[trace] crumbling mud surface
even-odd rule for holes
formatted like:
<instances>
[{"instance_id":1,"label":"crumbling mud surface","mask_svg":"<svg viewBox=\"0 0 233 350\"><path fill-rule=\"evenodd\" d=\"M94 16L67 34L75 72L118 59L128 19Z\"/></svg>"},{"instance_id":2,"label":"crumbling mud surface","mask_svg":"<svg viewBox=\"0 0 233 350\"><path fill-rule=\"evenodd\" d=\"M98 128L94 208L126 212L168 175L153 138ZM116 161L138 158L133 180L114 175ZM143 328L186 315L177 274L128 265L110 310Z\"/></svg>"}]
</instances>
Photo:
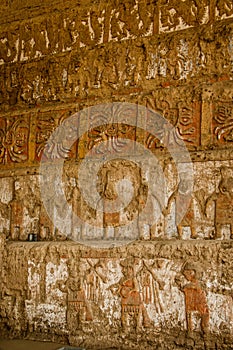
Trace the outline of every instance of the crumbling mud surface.
<instances>
[{"instance_id":1,"label":"crumbling mud surface","mask_svg":"<svg viewBox=\"0 0 233 350\"><path fill-rule=\"evenodd\" d=\"M4 255L1 312L1 333L13 337L25 336L29 339L65 342L89 349L98 349L110 347L119 349L154 348L155 345L162 349L197 348L203 349L207 348L230 349L232 342L232 263L232 245L230 241L181 241L172 240L157 242L135 242L124 247L105 249L88 248L72 242L20 242L8 242L3 249Z\"/></svg>"}]
</instances>

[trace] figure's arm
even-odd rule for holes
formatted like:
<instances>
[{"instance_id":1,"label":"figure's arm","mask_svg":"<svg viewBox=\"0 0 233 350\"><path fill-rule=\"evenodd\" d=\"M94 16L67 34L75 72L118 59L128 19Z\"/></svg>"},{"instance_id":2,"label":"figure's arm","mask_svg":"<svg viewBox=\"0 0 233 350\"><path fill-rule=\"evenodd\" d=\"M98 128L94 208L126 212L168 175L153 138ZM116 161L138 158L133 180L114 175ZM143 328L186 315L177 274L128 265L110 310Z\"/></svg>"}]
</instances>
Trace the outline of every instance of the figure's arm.
<instances>
[{"instance_id":1,"label":"figure's arm","mask_svg":"<svg viewBox=\"0 0 233 350\"><path fill-rule=\"evenodd\" d=\"M166 208L162 209L164 210L162 211L164 216L168 215L170 211L172 203L175 198L177 194L177 188L170 196L168 199Z\"/></svg>"},{"instance_id":2,"label":"figure's arm","mask_svg":"<svg viewBox=\"0 0 233 350\"><path fill-rule=\"evenodd\" d=\"M67 286L67 282L63 283L65 282L62 280L57 280L55 286L57 288L62 292L65 293L67 293L67 288L68 290Z\"/></svg>"},{"instance_id":3,"label":"figure's arm","mask_svg":"<svg viewBox=\"0 0 233 350\"><path fill-rule=\"evenodd\" d=\"M103 225L104 217L104 213L103 202L101 198L97 203L95 210L96 208L96 219L98 224Z\"/></svg>"},{"instance_id":4,"label":"figure's arm","mask_svg":"<svg viewBox=\"0 0 233 350\"><path fill-rule=\"evenodd\" d=\"M97 270L96 266L94 269L96 273L104 283L107 283L107 277L104 273L104 272Z\"/></svg>"},{"instance_id":5,"label":"figure's arm","mask_svg":"<svg viewBox=\"0 0 233 350\"><path fill-rule=\"evenodd\" d=\"M141 290L140 289L140 287L137 279L137 275L141 269L143 267L139 266L139 269L137 269L138 265L134 264L133 267L133 275L134 289L137 291Z\"/></svg>"},{"instance_id":6,"label":"figure's arm","mask_svg":"<svg viewBox=\"0 0 233 350\"><path fill-rule=\"evenodd\" d=\"M207 213L208 207L209 206L211 202L216 201L217 197L218 196L216 192L215 192L212 194L206 199L205 204L205 208L204 213L205 217L207 217Z\"/></svg>"},{"instance_id":7,"label":"figure's arm","mask_svg":"<svg viewBox=\"0 0 233 350\"><path fill-rule=\"evenodd\" d=\"M154 199L155 199L159 206L160 212L164 211L163 210L163 202L162 204L160 198L156 196L153 194L151 194Z\"/></svg>"},{"instance_id":8,"label":"figure's arm","mask_svg":"<svg viewBox=\"0 0 233 350\"><path fill-rule=\"evenodd\" d=\"M206 201L205 196L205 192L203 188L202 188L198 190L193 193L193 198L194 198L196 202L200 213L202 218L206 217L205 216L205 203Z\"/></svg>"},{"instance_id":9,"label":"figure's arm","mask_svg":"<svg viewBox=\"0 0 233 350\"><path fill-rule=\"evenodd\" d=\"M165 285L165 282L160 280L156 275L153 269L144 261L143 260L144 264L144 265L148 271L152 276L154 280L158 283L160 291L161 290L163 290Z\"/></svg>"},{"instance_id":10,"label":"figure's arm","mask_svg":"<svg viewBox=\"0 0 233 350\"><path fill-rule=\"evenodd\" d=\"M117 295L118 294L119 296L121 288L124 281L124 278L121 278L119 282L113 284L108 287L108 288L106 289L111 291L113 295Z\"/></svg>"},{"instance_id":11,"label":"figure's arm","mask_svg":"<svg viewBox=\"0 0 233 350\"><path fill-rule=\"evenodd\" d=\"M87 261L92 270L94 270L94 271L99 278L105 283L107 282L107 278L105 274L104 273L104 272L98 270L98 267L102 267L103 269L103 267L98 261L95 265L93 264L92 263L88 258Z\"/></svg>"},{"instance_id":12,"label":"figure's arm","mask_svg":"<svg viewBox=\"0 0 233 350\"><path fill-rule=\"evenodd\" d=\"M180 291L184 292L184 282L181 274L179 274L175 277L174 281Z\"/></svg>"}]
</instances>

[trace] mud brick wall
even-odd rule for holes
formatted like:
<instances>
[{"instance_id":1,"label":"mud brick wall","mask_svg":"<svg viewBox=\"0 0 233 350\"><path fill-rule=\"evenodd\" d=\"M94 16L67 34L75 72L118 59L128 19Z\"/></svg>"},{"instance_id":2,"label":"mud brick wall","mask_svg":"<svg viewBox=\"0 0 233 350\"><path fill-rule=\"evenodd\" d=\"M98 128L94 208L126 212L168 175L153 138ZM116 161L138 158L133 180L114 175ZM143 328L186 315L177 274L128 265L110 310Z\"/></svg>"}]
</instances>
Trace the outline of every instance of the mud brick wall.
<instances>
[{"instance_id":1,"label":"mud brick wall","mask_svg":"<svg viewBox=\"0 0 233 350\"><path fill-rule=\"evenodd\" d=\"M74 1L2 0L0 7L0 270L1 275L0 322L0 335L42 340L63 341L90 349L233 349L233 82L233 2L229 0L176 0ZM121 179L121 201L125 204L133 192L133 198L123 211L99 215L96 207L87 201L80 188L80 176L87 196L93 200L90 182L95 184L100 197L111 202L115 198L117 184ZM47 180L47 203L41 192L42 164L45 159ZM61 184L53 180L58 164L62 165ZM82 116L83 125L72 123L72 115ZM67 131L58 143L56 130ZM29 233L36 235L38 242L28 242ZM182 203L188 186L188 203ZM110 154L112 158L103 163L105 154ZM184 205L183 219L177 220ZM170 152L177 146L178 156ZM83 219L81 225L77 220L77 215Z\"/></svg>"}]
</instances>

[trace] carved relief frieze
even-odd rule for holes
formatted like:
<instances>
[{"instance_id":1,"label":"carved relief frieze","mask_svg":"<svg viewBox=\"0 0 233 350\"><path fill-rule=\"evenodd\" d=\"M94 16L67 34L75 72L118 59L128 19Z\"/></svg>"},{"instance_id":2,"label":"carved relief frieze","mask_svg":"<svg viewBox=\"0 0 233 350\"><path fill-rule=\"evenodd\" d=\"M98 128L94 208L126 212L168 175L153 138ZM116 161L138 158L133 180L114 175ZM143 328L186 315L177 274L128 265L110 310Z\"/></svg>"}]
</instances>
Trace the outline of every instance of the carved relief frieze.
<instances>
[{"instance_id":1,"label":"carved relief frieze","mask_svg":"<svg viewBox=\"0 0 233 350\"><path fill-rule=\"evenodd\" d=\"M0 36L0 64L19 61L23 62L48 55L66 52L84 47L91 47L108 42L115 41L123 41L127 39L134 39L140 37L145 37L164 32L175 31L192 27L197 27L208 23L213 16L218 20L228 18L232 16L232 6L231 1L221 0L217 0L215 8L210 1L199 1L185 0L181 1L173 0L159 2L148 0L128 0L127 2L119 1L116 3L101 4L94 6L91 11L86 7L76 7L71 10L59 11L49 18L45 16L34 21L31 19L21 22L17 22L12 26L10 30L5 30L3 25ZM212 15L212 7L214 10L214 15Z\"/></svg>"},{"instance_id":2,"label":"carved relief frieze","mask_svg":"<svg viewBox=\"0 0 233 350\"><path fill-rule=\"evenodd\" d=\"M1 117L0 124L1 143L0 160L1 164L18 163L24 163L28 161L29 143L30 126L29 121L30 120L28 115L18 115L20 116L9 118L11 117Z\"/></svg>"},{"instance_id":3,"label":"carved relief frieze","mask_svg":"<svg viewBox=\"0 0 233 350\"><path fill-rule=\"evenodd\" d=\"M40 161L42 155L49 160L49 159L62 158L71 158L76 156L76 150L77 144L70 145L68 139L72 136L67 134L69 127L71 127L74 139L74 143L78 137L77 130L76 131L77 126L75 124L73 130L68 121L68 125L66 120L70 115L74 114L72 111L64 109L66 110L50 111L46 112L38 113L36 117L35 144L35 161ZM56 137L56 131L61 133L64 132L64 136L62 144L58 143ZM70 146L66 146L67 142Z\"/></svg>"},{"instance_id":4,"label":"carved relief frieze","mask_svg":"<svg viewBox=\"0 0 233 350\"><path fill-rule=\"evenodd\" d=\"M214 143L220 146L230 146L230 148L233 141L233 105L231 101L217 101L214 103L213 112L213 122L212 120L213 125Z\"/></svg>"},{"instance_id":5,"label":"carved relief frieze","mask_svg":"<svg viewBox=\"0 0 233 350\"><path fill-rule=\"evenodd\" d=\"M183 1L171 0L166 0L161 2L161 14L160 21L161 19L160 28L161 31L168 31L180 29L184 29L191 26L195 26L207 23L209 19L208 7L209 3L207 0L203 1L197 1L187 0Z\"/></svg>"},{"instance_id":6,"label":"carved relief frieze","mask_svg":"<svg viewBox=\"0 0 233 350\"><path fill-rule=\"evenodd\" d=\"M218 20L226 18L229 18L233 16L233 5L231 1L225 0L217 0L216 3L216 17Z\"/></svg>"},{"instance_id":7,"label":"carved relief frieze","mask_svg":"<svg viewBox=\"0 0 233 350\"><path fill-rule=\"evenodd\" d=\"M160 335L166 333L165 328L170 331L179 327L180 335L183 331L187 338L193 336L198 337L219 334L223 325L225 334L232 337L232 299L230 270L232 266L231 249L227 246L221 246L216 243L210 245L200 243L195 246L191 246L186 243L178 244L141 245L140 252L133 247L118 257L110 257L106 251L98 252L96 257L86 250L80 252L80 247L63 243L62 247L48 245L15 247L11 250L7 250L9 275L3 275L2 301L0 311L2 317L1 321L19 332L28 329L32 332L59 327L60 334L68 334L70 340L78 339L80 333L87 335L94 328L100 332L98 342L107 340L101 332L103 325L111 334L111 343L122 341L113 334L112 330L128 335L140 334L143 340L143 334L153 334L159 331ZM154 250L158 251L158 257L154 257ZM13 320L19 322L17 327Z\"/></svg>"},{"instance_id":8,"label":"carved relief frieze","mask_svg":"<svg viewBox=\"0 0 233 350\"><path fill-rule=\"evenodd\" d=\"M161 91L158 91L142 96L142 102L145 106L153 111L157 112L165 118L173 128L168 131L161 120L158 126L158 135L160 140L154 136L150 135L146 136L145 144L150 149L161 147L165 143L168 147L174 145L184 142L187 147L191 149L200 145L200 139L201 117L200 104L198 101L190 100L187 98L185 102L176 98L178 97L171 98L172 95L161 95ZM148 123L150 119L148 115Z\"/></svg>"},{"instance_id":9,"label":"carved relief frieze","mask_svg":"<svg viewBox=\"0 0 233 350\"><path fill-rule=\"evenodd\" d=\"M151 89L152 83L155 88L173 86L180 86L184 83L198 79L203 80L206 74L210 74L217 79L230 80L231 73L230 69L232 62L232 34L230 29L226 40L224 27L220 28L216 27L211 35L205 31L200 31L199 36L197 32L192 32L192 40L184 33L177 36L172 35L161 41L156 36L131 42L125 41L121 43L115 42L108 43L106 47L100 47L89 50L85 48L62 53L58 56L38 57L35 62L26 62L21 66L17 63L0 66L0 102L2 110L18 107L23 108L27 106L34 107L48 104L52 102L66 102L85 101L89 95L93 100L97 98L109 98L113 97L119 99L123 95L130 95L136 91L140 92L144 89Z\"/></svg>"}]
</instances>

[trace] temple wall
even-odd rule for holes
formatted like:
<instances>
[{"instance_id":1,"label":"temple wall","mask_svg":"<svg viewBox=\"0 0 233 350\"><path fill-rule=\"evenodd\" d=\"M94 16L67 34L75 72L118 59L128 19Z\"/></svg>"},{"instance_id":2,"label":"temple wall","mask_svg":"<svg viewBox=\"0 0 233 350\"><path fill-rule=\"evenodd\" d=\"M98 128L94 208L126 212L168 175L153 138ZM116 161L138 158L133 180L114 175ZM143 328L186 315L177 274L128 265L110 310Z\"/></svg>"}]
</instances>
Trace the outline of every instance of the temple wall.
<instances>
[{"instance_id":1,"label":"temple wall","mask_svg":"<svg viewBox=\"0 0 233 350\"><path fill-rule=\"evenodd\" d=\"M4 336L43 340L62 341L89 349L231 349L233 341L233 210L233 145L233 71L233 3L226 0L160 0L94 1L5 1L0 4L0 255L1 268L0 331Z\"/></svg>"}]
</instances>

